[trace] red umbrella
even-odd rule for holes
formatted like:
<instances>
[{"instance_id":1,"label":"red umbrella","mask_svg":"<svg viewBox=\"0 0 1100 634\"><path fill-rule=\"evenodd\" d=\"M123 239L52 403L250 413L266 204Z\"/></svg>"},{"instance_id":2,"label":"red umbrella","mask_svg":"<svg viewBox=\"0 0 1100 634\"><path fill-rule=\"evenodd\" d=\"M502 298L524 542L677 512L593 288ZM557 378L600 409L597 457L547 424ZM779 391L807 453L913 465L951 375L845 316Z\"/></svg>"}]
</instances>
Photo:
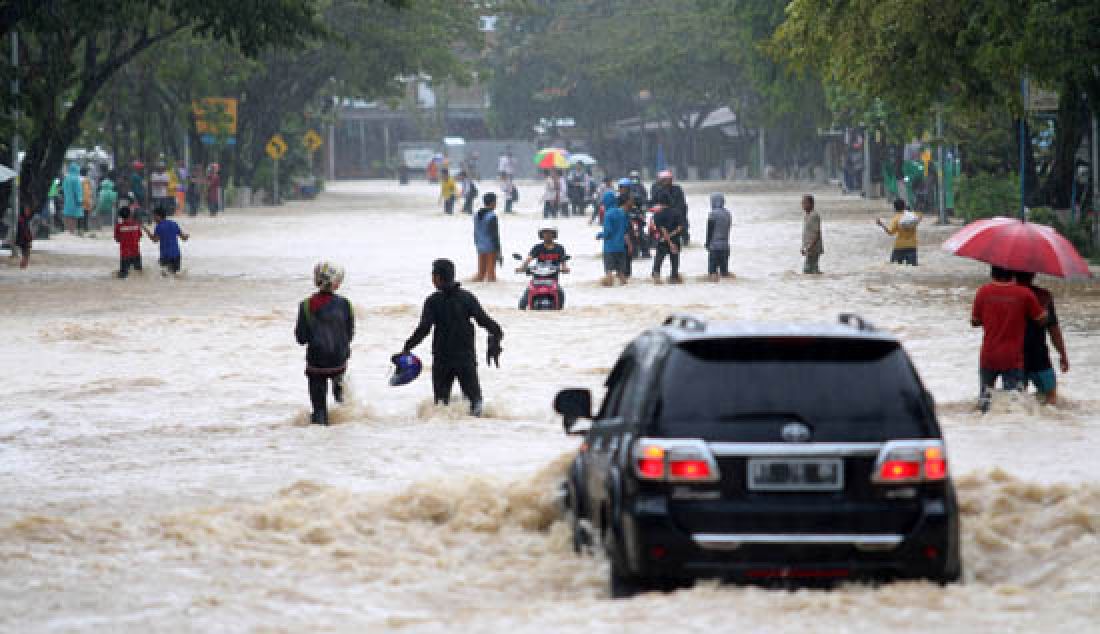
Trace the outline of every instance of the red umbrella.
<instances>
[{"instance_id":1,"label":"red umbrella","mask_svg":"<svg viewBox=\"0 0 1100 634\"><path fill-rule=\"evenodd\" d=\"M1092 277L1088 264L1077 252L1071 243L1051 227L1004 217L996 217L976 221L964 227L945 242L942 247L955 255L974 259L1010 270L1048 274L1064 278Z\"/></svg>"}]
</instances>

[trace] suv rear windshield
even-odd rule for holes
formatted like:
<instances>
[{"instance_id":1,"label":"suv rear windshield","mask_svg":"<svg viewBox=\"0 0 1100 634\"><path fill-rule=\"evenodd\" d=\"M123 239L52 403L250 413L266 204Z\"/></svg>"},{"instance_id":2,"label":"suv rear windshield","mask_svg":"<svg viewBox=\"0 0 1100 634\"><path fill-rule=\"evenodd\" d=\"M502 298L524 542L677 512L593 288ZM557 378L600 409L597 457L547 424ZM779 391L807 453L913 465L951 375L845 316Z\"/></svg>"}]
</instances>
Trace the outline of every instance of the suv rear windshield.
<instances>
[{"instance_id":1,"label":"suv rear windshield","mask_svg":"<svg viewBox=\"0 0 1100 634\"><path fill-rule=\"evenodd\" d=\"M919 381L903 349L896 342L864 339L775 337L703 340L684 343L673 350L665 364L657 416L658 426L667 431L683 431L683 426L727 427L731 425L799 420L814 426L816 440L874 440L902 437L924 437L933 431L928 423L933 417Z\"/></svg>"}]
</instances>

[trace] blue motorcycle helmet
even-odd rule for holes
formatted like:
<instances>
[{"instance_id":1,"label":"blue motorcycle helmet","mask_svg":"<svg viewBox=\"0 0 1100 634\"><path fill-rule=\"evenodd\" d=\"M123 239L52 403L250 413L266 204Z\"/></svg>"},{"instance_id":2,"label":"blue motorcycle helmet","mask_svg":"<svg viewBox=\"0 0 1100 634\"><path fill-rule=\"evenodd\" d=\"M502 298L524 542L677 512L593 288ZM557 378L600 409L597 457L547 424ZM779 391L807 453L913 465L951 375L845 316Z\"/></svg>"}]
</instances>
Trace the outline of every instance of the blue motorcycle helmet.
<instances>
[{"instance_id":1,"label":"blue motorcycle helmet","mask_svg":"<svg viewBox=\"0 0 1100 634\"><path fill-rule=\"evenodd\" d=\"M388 382L392 386L399 386L406 385L414 381L421 373L423 365L420 359L414 354L409 353L396 355L390 359L394 365L394 371Z\"/></svg>"},{"instance_id":2,"label":"blue motorcycle helmet","mask_svg":"<svg viewBox=\"0 0 1100 634\"><path fill-rule=\"evenodd\" d=\"M621 188L624 187L630 187L634 184L632 180L624 177L618 180L617 186Z\"/></svg>"}]
</instances>

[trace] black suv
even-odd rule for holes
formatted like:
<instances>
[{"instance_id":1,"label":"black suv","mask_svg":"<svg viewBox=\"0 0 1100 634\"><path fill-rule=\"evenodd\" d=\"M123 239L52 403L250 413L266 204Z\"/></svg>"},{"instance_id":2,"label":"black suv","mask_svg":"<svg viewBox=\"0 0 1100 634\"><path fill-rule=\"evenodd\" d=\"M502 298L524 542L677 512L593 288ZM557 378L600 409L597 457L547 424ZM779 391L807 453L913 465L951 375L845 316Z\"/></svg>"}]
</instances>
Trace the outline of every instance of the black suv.
<instances>
[{"instance_id":1,"label":"black suv","mask_svg":"<svg viewBox=\"0 0 1100 634\"><path fill-rule=\"evenodd\" d=\"M708 324L694 317L674 316L630 342L608 376L606 397L594 417L588 390L563 390L555 399L555 409L564 416L566 433L586 436L565 482L565 500L577 550L598 542L609 557L612 596L628 596L638 591L681 585L699 577L716 577L739 582L830 583L847 579L923 578L945 583L957 580L961 573L957 501L931 396L924 388L900 342L852 315L842 315L838 325L815 326ZM587 430L576 424L581 417L594 419Z\"/></svg>"}]
</instances>

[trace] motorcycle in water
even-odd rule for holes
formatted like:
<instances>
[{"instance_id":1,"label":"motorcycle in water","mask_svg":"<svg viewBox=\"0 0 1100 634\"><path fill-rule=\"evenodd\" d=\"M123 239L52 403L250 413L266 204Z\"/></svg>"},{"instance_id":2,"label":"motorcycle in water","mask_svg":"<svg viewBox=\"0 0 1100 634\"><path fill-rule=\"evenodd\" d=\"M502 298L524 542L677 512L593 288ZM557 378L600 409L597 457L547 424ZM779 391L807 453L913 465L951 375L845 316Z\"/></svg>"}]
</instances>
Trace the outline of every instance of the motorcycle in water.
<instances>
[{"instance_id":1,"label":"motorcycle in water","mask_svg":"<svg viewBox=\"0 0 1100 634\"><path fill-rule=\"evenodd\" d=\"M564 293L561 288L558 279L561 272L561 264L547 261L535 261L528 265L525 274L529 276L530 280L519 305L520 310L530 309L535 310L562 310L564 306ZM512 257L516 260L522 261L523 257L515 252ZM565 261L570 260L567 255Z\"/></svg>"},{"instance_id":2,"label":"motorcycle in water","mask_svg":"<svg viewBox=\"0 0 1100 634\"><path fill-rule=\"evenodd\" d=\"M656 242L650 232L651 213L644 209L636 209L630 214L628 231L630 232L631 243L633 246L633 259L649 259L651 249L655 249Z\"/></svg>"}]
</instances>

